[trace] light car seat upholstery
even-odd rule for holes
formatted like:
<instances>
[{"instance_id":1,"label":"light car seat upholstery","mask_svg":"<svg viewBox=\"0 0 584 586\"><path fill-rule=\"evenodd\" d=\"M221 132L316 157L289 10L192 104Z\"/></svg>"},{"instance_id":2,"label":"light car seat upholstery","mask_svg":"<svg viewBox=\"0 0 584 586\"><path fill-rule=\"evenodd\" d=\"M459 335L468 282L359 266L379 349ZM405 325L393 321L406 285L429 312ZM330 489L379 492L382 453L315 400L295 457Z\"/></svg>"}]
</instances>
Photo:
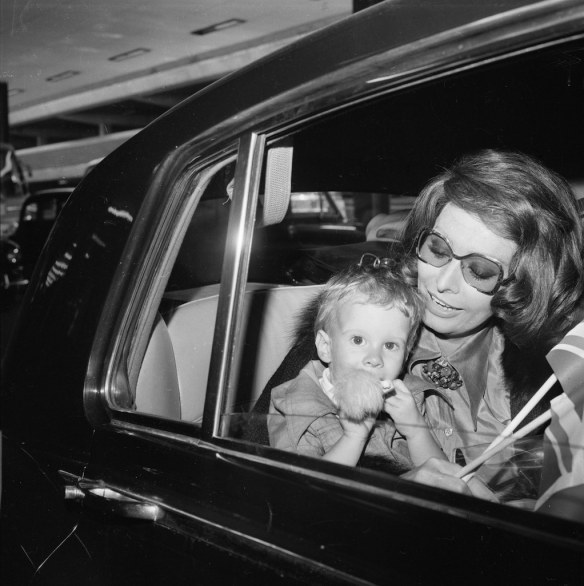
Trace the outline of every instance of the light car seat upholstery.
<instances>
[{"instance_id":1,"label":"light car seat upholstery","mask_svg":"<svg viewBox=\"0 0 584 586\"><path fill-rule=\"evenodd\" d=\"M138 410L198 423L202 419L217 309L219 285L211 285L195 289L170 293L165 297L181 304L166 317L166 326L163 320L156 323L139 376L136 394L136 405ZM283 359L291 346L296 317L304 306L321 290L321 285L289 286L249 283L245 292L241 333L243 346L240 358L234 365L236 391L231 394L226 411L247 411L259 396L266 383ZM170 397L173 393L180 402L179 408ZM171 370L175 363L174 377Z\"/></svg>"},{"instance_id":2,"label":"light car seat upholstery","mask_svg":"<svg viewBox=\"0 0 584 586\"><path fill-rule=\"evenodd\" d=\"M135 405L137 411L144 412L170 418L181 419L181 408L179 384L177 375L175 358L172 343L165 323L161 316L157 315L145 356L138 376L136 392Z\"/></svg>"}]
</instances>

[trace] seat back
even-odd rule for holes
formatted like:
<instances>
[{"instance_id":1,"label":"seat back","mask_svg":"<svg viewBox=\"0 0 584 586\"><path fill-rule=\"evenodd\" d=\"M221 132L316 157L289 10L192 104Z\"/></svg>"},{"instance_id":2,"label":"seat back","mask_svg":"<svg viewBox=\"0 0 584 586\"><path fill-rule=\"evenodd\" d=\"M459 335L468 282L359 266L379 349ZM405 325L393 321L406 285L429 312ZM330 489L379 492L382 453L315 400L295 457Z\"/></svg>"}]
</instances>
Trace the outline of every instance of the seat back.
<instances>
[{"instance_id":1,"label":"seat back","mask_svg":"<svg viewBox=\"0 0 584 586\"><path fill-rule=\"evenodd\" d=\"M158 314L157 316L140 370L136 385L135 402L136 410L142 412L175 419L181 419L181 402L179 384L173 347L165 322Z\"/></svg>"},{"instance_id":2,"label":"seat back","mask_svg":"<svg viewBox=\"0 0 584 586\"><path fill-rule=\"evenodd\" d=\"M257 284L248 284L244 299L242 323L241 327L243 348L238 361L234 364L236 388L230 395L227 411L246 411L253 405L270 377L282 361L291 346L296 317L304 306L320 291L322 285L300 286L289 286ZM201 422L207 385L218 298L218 286L213 285L190 291L176 292L168 296L175 300L185 301L168 317L168 330L174 351L180 392L182 420Z\"/></svg>"}]
</instances>

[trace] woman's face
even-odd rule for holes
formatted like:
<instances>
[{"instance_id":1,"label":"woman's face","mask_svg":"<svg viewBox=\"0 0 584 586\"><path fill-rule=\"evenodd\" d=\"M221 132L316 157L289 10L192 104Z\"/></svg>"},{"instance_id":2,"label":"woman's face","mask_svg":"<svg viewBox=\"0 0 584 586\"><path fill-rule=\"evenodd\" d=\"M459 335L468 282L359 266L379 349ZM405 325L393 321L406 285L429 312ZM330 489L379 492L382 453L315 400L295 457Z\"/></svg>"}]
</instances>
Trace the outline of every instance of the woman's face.
<instances>
[{"instance_id":1,"label":"woman's face","mask_svg":"<svg viewBox=\"0 0 584 586\"><path fill-rule=\"evenodd\" d=\"M418 260L418 287L426 305L424 324L437 333L449 337L461 337L479 329L492 315L491 302L492 297L477 290L466 282L461 271L460 261L453 259L442 267L436 267ZM449 202L437 218L433 228L449 240L454 254L462 256L472 253L480 254L497 260L503 265L505 278L509 275L510 262L517 248L515 243L496 234L475 216L454 205Z\"/></svg>"}]
</instances>

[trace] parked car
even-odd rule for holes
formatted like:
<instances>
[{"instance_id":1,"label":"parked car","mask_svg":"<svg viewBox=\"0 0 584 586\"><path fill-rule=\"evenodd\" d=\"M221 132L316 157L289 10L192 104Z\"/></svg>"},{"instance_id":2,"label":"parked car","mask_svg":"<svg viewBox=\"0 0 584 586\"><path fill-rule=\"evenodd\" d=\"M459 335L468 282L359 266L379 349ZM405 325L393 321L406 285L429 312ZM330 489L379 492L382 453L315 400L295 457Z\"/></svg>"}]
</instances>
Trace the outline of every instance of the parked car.
<instances>
[{"instance_id":1,"label":"parked car","mask_svg":"<svg viewBox=\"0 0 584 586\"><path fill-rule=\"evenodd\" d=\"M30 193L28 178L31 174L29 170L22 164L12 145L4 142L0 143L0 239L9 238L14 232L17 226L18 216L20 208L24 200Z\"/></svg>"},{"instance_id":2,"label":"parked car","mask_svg":"<svg viewBox=\"0 0 584 586\"><path fill-rule=\"evenodd\" d=\"M44 249L26 295L2 369L2 573L6 584L328 584L581 584L584 577L584 524L515 506L516 502L493 503L415 483L377 470L347 467L279 450L245 439L250 409L288 349L297 314L336 267L368 251L387 254L388 242L341 230L320 227L318 242L297 240L283 226L290 209L291 193L350 192L362 218L390 212L395 197L414 197L426 180L463 153L485 147L518 149L534 155L575 183L584 176L584 7L580 1L422 2L383 2L313 34L209 86L165 114L104 159L80 184L60 215ZM534 500L532 480L519 501Z\"/></svg>"},{"instance_id":3,"label":"parked car","mask_svg":"<svg viewBox=\"0 0 584 586\"><path fill-rule=\"evenodd\" d=\"M20 210L20 214L17 228L11 238L19 245L21 252L21 261L25 278L29 278L59 214L74 189L70 187L61 187L37 191L25 199Z\"/></svg>"},{"instance_id":4,"label":"parked car","mask_svg":"<svg viewBox=\"0 0 584 586\"><path fill-rule=\"evenodd\" d=\"M11 294L22 289L29 283L24 274L22 259L22 251L18 243L8 238L0 239L0 265L1 269L0 284L0 291L4 300L7 294Z\"/></svg>"}]
</instances>

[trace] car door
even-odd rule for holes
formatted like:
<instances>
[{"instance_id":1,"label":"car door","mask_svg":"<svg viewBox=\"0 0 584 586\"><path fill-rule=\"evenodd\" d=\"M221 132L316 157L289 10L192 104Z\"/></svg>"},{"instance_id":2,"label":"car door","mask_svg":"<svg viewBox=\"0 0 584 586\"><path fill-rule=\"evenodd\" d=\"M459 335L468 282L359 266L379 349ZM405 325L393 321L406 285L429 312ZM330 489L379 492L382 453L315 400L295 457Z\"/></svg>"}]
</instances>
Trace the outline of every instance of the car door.
<instances>
[{"instance_id":1,"label":"car door","mask_svg":"<svg viewBox=\"0 0 584 586\"><path fill-rule=\"evenodd\" d=\"M269 197L264 197L261 207L257 202L263 139L251 133L210 162L187 170L178 182L173 212L184 217L181 221L169 214L167 223L152 240L158 246L145 252L163 263L173 263L165 284L155 276L129 301L134 321L115 334L121 345L124 335L130 348L119 357L130 387L126 396L121 396L119 380L116 385L117 395L105 397L86 391L86 407L96 425L89 464L81 476L62 471L67 497L81 518L75 534L91 556L91 570L99 581L107 583L161 582L180 583L230 583L249 572L256 579L273 580L289 565L291 575L306 576L308 571L281 553L266 551L267 544L259 546L254 534L256 503L232 500L243 490L251 490L257 479L238 478L232 465L209 439L213 411L234 354L233 335L238 329L241 275L249 261L255 208L267 209ZM187 312L189 329L196 328L194 345L184 341L191 333L182 331ZM177 258L158 258L167 246ZM273 279L271 267L264 274L264 280ZM152 313L153 299L158 300L158 308ZM175 309L186 301L187 309ZM112 387L108 380L98 386ZM142 272L151 266L146 259ZM133 353L141 357L137 365Z\"/></svg>"}]
</instances>

